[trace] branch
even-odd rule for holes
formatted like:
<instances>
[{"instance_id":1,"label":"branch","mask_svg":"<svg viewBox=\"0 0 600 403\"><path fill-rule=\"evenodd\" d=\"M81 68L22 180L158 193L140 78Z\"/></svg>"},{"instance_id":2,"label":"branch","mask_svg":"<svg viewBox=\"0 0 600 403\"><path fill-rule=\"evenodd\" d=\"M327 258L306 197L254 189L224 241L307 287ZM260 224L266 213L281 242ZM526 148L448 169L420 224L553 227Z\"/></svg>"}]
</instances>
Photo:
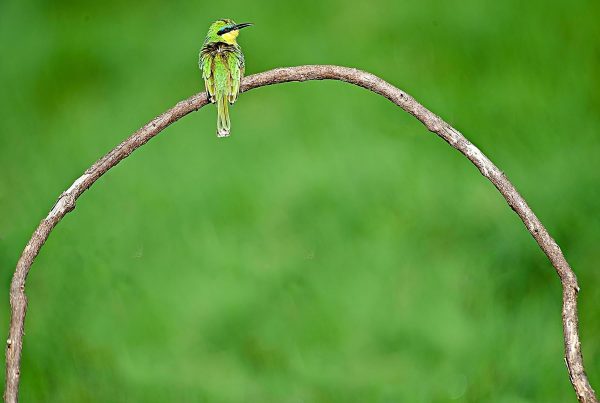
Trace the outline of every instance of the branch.
<instances>
[{"instance_id":1,"label":"branch","mask_svg":"<svg viewBox=\"0 0 600 403\"><path fill-rule=\"evenodd\" d=\"M578 332L577 296L579 289L576 277L559 247L510 181L482 152L459 132L404 92L372 74L351 68L323 65L309 65L276 69L246 77L242 83L242 92L267 85L295 81L323 80L327 79L344 81L365 88L386 98L421 121L430 131L436 134L471 161L488 180L492 182L506 200L509 205L518 215L558 273L562 285L563 295L562 316L566 363L571 381L580 402L599 403L585 373ZM33 262L53 229L67 213L73 210L77 199L104 174L167 127L182 117L205 106L208 102L205 93L199 93L179 103L141 128L94 164L62 194L47 216L40 223L25 248L17 264L10 288L11 320L6 350L6 377L5 402L17 403L21 357L27 301L25 293L25 282Z\"/></svg>"}]
</instances>

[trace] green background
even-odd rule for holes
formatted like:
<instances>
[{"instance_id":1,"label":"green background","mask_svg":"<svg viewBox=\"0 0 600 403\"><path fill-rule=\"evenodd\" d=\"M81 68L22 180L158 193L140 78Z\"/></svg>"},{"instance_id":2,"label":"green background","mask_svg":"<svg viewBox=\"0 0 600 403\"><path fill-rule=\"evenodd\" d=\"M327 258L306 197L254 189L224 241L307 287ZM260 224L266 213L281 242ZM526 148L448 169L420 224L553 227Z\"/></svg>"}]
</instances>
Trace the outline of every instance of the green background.
<instances>
[{"instance_id":1,"label":"green background","mask_svg":"<svg viewBox=\"0 0 600 403\"><path fill-rule=\"evenodd\" d=\"M182 119L108 173L80 198L77 209L56 228L33 266L28 282L29 308L22 368L22 402L555 402L576 401L563 360L560 283L551 265L501 196L466 159L390 102L362 89L338 82L307 82L261 88L242 95L232 112L232 136L224 141L215 137L216 113L212 105ZM249 74L281 66L337 63L370 71L399 86L463 132L509 176L561 246L581 281L580 314L584 357L592 385L600 389L600 157L600 3L596 1L441 0L415 1L237 1L220 2L32 1L0 0L0 302L0 335L8 334L8 284L22 248L61 192L91 164L151 118L203 88L196 60L209 22L224 17L256 23L240 35Z\"/></svg>"}]
</instances>

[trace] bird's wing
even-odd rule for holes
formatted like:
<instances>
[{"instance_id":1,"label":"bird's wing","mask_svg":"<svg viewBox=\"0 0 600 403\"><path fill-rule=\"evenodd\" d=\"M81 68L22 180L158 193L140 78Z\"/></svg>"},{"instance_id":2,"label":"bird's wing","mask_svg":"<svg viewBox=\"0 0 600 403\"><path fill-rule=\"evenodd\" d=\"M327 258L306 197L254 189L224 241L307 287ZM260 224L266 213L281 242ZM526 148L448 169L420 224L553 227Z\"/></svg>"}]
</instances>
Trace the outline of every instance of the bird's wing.
<instances>
[{"instance_id":1,"label":"bird's wing","mask_svg":"<svg viewBox=\"0 0 600 403\"><path fill-rule=\"evenodd\" d=\"M244 73L244 57L242 51L238 49L229 55L228 63L231 76L231 83L229 97L229 102L233 104L236 101L239 94L240 83Z\"/></svg>"},{"instance_id":2,"label":"bird's wing","mask_svg":"<svg viewBox=\"0 0 600 403\"><path fill-rule=\"evenodd\" d=\"M209 94L211 102L214 102L215 91L213 71L214 69L214 59L210 53L206 52L201 52L200 59L200 68L202 72L202 76L205 82L206 89Z\"/></svg>"},{"instance_id":3,"label":"bird's wing","mask_svg":"<svg viewBox=\"0 0 600 403\"><path fill-rule=\"evenodd\" d=\"M239 58L238 63L240 68L241 74L241 78L243 78L245 71L245 59L243 54L241 50L239 50Z\"/></svg>"}]
</instances>

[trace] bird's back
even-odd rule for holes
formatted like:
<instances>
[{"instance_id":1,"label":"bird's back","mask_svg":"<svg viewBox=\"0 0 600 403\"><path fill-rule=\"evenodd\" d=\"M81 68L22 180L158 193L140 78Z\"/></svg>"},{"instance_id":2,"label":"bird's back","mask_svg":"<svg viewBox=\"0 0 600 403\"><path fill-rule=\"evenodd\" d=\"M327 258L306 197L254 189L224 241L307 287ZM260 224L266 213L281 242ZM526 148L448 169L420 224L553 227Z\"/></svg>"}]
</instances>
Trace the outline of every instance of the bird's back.
<instances>
[{"instance_id":1,"label":"bird's back","mask_svg":"<svg viewBox=\"0 0 600 403\"><path fill-rule=\"evenodd\" d=\"M220 137L229 135L230 126L230 122L227 103L233 104L237 98L241 81L244 71L244 59L241 50L237 45L220 42L206 42L203 47L200 54L200 65L208 94L211 102L216 103L218 112L217 128L217 132Z\"/></svg>"}]
</instances>

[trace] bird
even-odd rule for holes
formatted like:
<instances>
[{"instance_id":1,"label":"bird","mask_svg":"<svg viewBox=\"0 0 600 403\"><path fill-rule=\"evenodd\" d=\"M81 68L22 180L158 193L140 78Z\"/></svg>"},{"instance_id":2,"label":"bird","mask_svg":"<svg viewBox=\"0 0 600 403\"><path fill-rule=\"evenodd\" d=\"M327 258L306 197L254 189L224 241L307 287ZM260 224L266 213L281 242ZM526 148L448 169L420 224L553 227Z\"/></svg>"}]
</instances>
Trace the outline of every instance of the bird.
<instances>
[{"instance_id":1,"label":"bird","mask_svg":"<svg viewBox=\"0 0 600 403\"><path fill-rule=\"evenodd\" d=\"M244 74L245 66L244 56L237 40L240 29L254 25L250 23L236 24L232 19L220 19L211 24L199 55L199 65L208 95L209 102L217 104L217 137L227 137L230 133L229 105L235 102L239 93L240 84Z\"/></svg>"}]
</instances>

